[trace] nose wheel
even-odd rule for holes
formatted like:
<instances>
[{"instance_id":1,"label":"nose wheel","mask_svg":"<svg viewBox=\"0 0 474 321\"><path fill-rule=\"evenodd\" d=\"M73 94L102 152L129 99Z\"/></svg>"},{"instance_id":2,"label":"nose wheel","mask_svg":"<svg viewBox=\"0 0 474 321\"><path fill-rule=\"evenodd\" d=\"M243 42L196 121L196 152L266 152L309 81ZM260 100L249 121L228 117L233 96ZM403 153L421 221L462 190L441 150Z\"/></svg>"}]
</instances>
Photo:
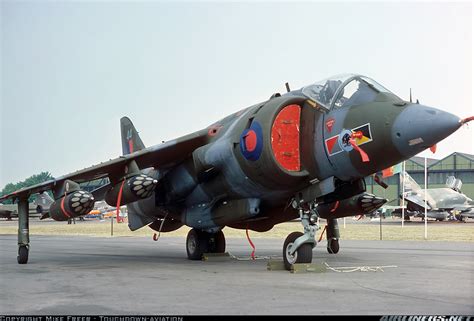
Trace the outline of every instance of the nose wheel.
<instances>
[{"instance_id":1,"label":"nose wheel","mask_svg":"<svg viewBox=\"0 0 474 321\"><path fill-rule=\"evenodd\" d=\"M294 232L289 234L284 243L283 250L283 256L285 268L290 271L292 265L298 263L312 263L312 245L308 243L304 243L297 248L296 251L291 251L295 245L295 241L301 237L305 235L300 232Z\"/></svg>"}]
</instances>

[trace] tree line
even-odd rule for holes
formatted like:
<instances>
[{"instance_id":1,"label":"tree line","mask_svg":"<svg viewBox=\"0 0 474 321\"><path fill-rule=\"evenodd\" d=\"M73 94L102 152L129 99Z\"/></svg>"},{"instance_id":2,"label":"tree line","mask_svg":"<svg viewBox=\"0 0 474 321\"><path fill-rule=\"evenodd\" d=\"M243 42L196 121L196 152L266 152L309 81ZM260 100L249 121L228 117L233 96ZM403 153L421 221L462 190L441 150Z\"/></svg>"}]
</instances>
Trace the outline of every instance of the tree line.
<instances>
[{"instance_id":1,"label":"tree line","mask_svg":"<svg viewBox=\"0 0 474 321\"><path fill-rule=\"evenodd\" d=\"M29 177L24 180L14 184L15 183L9 183L5 185L5 186L0 193L0 196L6 195L11 193L22 188L23 188L35 185L49 180L54 179L54 177L49 172L45 171L38 174L33 175ZM33 201L35 197L31 196L29 202ZM9 201L4 201L5 205L7 203L11 203L11 200L7 200Z\"/></svg>"}]
</instances>

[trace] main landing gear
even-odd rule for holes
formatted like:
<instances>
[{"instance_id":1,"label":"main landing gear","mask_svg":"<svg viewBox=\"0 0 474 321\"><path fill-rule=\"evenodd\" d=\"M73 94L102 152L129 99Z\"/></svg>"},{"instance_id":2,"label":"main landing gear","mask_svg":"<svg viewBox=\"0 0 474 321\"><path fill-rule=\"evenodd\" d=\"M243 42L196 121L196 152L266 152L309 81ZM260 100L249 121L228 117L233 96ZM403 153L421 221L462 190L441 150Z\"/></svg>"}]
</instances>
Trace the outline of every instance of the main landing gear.
<instances>
[{"instance_id":1,"label":"main landing gear","mask_svg":"<svg viewBox=\"0 0 474 321\"><path fill-rule=\"evenodd\" d=\"M304 233L296 232L291 233L285 240L283 248L283 257L285 268L290 271L292 265L296 263L312 263L312 250L317 244L315 237L318 229L317 220L318 222L318 215L315 204L300 204L296 201L293 201L293 207L298 209L299 213L304 229Z\"/></svg>"},{"instance_id":2,"label":"main landing gear","mask_svg":"<svg viewBox=\"0 0 474 321\"><path fill-rule=\"evenodd\" d=\"M19 245L17 260L18 264L25 264L28 262L29 250L29 218L28 199L21 197L18 203L18 247Z\"/></svg>"},{"instance_id":3,"label":"main landing gear","mask_svg":"<svg viewBox=\"0 0 474 321\"><path fill-rule=\"evenodd\" d=\"M204 253L225 253L226 244L225 237L222 231L215 233L210 233L203 231L195 229L191 229L187 235L186 244L188 259L193 260L201 260Z\"/></svg>"}]
</instances>

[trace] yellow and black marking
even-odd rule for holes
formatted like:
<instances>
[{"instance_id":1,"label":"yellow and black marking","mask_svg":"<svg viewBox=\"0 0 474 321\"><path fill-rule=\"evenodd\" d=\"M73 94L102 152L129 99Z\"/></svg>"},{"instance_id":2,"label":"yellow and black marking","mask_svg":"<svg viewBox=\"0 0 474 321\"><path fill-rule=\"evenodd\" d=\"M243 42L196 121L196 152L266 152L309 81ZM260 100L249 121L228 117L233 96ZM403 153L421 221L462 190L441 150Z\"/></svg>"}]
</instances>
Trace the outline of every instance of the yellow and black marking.
<instances>
[{"instance_id":1,"label":"yellow and black marking","mask_svg":"<svg viewBox=\"0 0 474 321\"><path fill-rule=\"evenodd\" d=\"M364 135L360 138L355 138L357 145L361 145L373 141L370 127L370 123L368 123L363 125L352 129L352 132L360 132Z\"/></svg>"}]
</instances>

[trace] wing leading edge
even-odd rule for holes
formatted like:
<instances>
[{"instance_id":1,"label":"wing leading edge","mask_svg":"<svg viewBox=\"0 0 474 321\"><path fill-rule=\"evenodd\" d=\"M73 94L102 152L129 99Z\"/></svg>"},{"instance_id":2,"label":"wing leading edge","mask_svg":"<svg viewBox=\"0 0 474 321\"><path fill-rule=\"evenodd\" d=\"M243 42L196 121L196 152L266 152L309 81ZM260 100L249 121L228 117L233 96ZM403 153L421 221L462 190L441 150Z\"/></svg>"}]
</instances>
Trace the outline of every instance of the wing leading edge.
<instances>
[{"instance_id":1,"label":"wing leading edge","mask_svg":"<svg viewBox=\"0 0 474 321\"><path fill-rule=\"evenodd\" d=\"M10 194L6 195L0 197L0 201L8 199L14 199L22 197L28 197L32 194L39 193L49 190L53 190L57 186L59 186L67 180L71 180L77 183L81 183L105 177L114 178L123 176L124 168L133 160L140 169L152 167L157 168L165 168L170 167L182 161L192 153L195 149L208 143L209 139L207 128L194 133L157 145L152 146L99 164L62 176L53 180L48 181L32 186L18 190Z\"/></svg>"}]
</instances>

